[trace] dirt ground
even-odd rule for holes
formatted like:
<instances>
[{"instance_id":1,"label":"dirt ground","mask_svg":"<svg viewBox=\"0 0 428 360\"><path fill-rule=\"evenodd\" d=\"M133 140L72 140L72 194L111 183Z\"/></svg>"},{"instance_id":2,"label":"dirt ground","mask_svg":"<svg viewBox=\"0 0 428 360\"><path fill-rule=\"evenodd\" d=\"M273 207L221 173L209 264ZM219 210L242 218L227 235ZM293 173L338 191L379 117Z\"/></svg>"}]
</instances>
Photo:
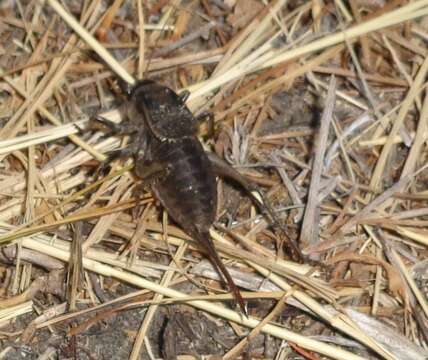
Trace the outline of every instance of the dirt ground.
<instances>
[{"instance_id":1,"label":"dirt ground","mask_svg":"<svg viewBox=\"0 0 428 360\"><path fill-rule=\"evenodd\" d=\"M428 100L426 93L428 21L427 1L272 1L244 0L62 1L70 14L84 25L119 64L111 64L106 54L76 34L76 26L66 23L55 2L3 0L0 9L0 360L35 359L394 359L428 359L428 231ZM248 319L237 306L228 288L206 258L207 252L165 212L158 199L130 167L140 155L135 151L121 162L103 156L131 146L136 133L123 137L93 118L99 114L113 121L130 121L126 115L131 106L124 91L130 75L137 79L149 78L177 92L191 91L187 105L194 115L210 113L199 125L198 135L206 150L216 153L250 182L252 194L235 181L217 178L217 218L211 232L216 248L248 306ZM147 120L137 126L147 132ZM333 37L346 29L345 37ZM160 102L156 110L169 105Z\"/></svg>"}]
</instances>

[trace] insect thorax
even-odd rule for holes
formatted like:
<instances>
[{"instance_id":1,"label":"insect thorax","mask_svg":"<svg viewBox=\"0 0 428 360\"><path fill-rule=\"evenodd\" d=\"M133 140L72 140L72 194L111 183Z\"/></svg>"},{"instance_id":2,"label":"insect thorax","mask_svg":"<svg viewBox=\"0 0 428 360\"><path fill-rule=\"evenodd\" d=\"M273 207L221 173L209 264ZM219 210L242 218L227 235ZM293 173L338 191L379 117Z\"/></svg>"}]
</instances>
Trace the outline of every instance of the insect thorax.
<instances>
[{"instance_id":1,"label":"insect thorax","mask_svg":"<svg viewBox=\"0 0 428 360\"><path fill-rule=\"evenodd\" d=\"M176 139L195 135L197 131L197 122L193 115L179 96L171 89L165 86L150 80L145 80L137 83L132 92L132 101L135 107L134 111L136 116L143 116L145 124L156 138L161 140L166 139Z\"/></svg>"}]
</instances>

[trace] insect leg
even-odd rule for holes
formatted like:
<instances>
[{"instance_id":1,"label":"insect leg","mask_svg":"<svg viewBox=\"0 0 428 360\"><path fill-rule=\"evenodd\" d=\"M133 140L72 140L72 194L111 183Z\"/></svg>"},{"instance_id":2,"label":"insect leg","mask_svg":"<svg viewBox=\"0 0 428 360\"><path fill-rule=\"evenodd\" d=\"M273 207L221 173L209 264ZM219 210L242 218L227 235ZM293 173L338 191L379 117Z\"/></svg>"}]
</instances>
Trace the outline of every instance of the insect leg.
<instances>
[{"instance_id":1,"label":"insect leg","mask_svg":"<svg viewBox=\"0 0 428 360\"><path fill-rule=\"evenodd\" d=\"M207 137L209 138L214 136L215 130L214 115L213 113L208 111L205 111L196 116L196 120L199 124L207 120L208 122L208 132Z\"/></svg>"},{"instance_id":2,"label":"insect leg","mask_svg":"<svg viewBox=\"0 0 428 360\"><path fill-rule=\"evenodd\" d=\"M138 161L138 158L135 163L135 174L142 181L136 184L134 189L133 194L137 199L141 198L143 193L158 180L168 175L169 168L166 164L158 162L154 162L145 160ZM136 207L133 213L133 219L139 211Z\"/></svg>"},{"instance_id":3,"label":"insect leg","mask_svg":"<svg viewBox=\"0 0 428 360\"><path fill-rule=\"evenodd\" d=\"M196 121L198 122L202 122L206 120L208 118L209 123L214 122L214 116L212 112L208 111L203 111L195 117Z\"/></svg>"},{"instance_id":4,"label":"insect leg","mask_svg":"<svg viewBox=\"0 0 428 360\"><path fill-rule=\"evenodd\" d=\"M125 95L129 98L131 97L132 91L135 85L130 84L122 79L120 77L118 80L118 85L119 87Z\"/></svg>"},{"instance_id":5,"label":"insect leg","mask_svg":"<svg viewBox=\"0 0 428 360\"><path fill-rule=\"evenodd\" d=\"M178 95L178 96L180 100L183 104L185 104L190 95L190 92L188 90L184 90L179 94Z\"/></svg>"},{"instance_id":6,"label":"insect leg","mask_svg":"<svg viewBox=\"0 0 428 360\"><path fill-rule=\"evenodd\" d=\"M211 163L216 174L222 177L231 179L243 187L246 191L250 193L253 191L259 191L254 184L253 184L246 178L226 162L219 157L213 152L206 152L207 155ZM257 199L256 201L259 206L260 201Z\"/></svg>"},{"instance_id":7,"label":"insect leg","mask_svg":"<svg viewBox=\"0 0 428 360\"><path fill-rule=\"evenodd\" d=\"M228 178L234 181L244 188L245 190L262 213L267 217L269 221L277 227L285 237L291 251L291 255L296 260L301 262L304 258L297 243L287 235L287 232L274 211L263 198L262 194L256 185L253 184L246 178L231 166L215 154L216 153L207 152L208 157L213 167L216 174L223 177ZM255 191L263 200L263 202L256 196L254 194Z\"/></svg>"},{"instance_id":8,"label":"insect leg","mask_svg":"<svg viewBox=\"0 0 428 360\"><path fill-rule=\"evenodd\" d=\"M137 161L135 167L135 172L138 177L142 180L145 186L150 185L156 181L156 180L160 179L168 174L169 170L169 165L161 162L155 162L147 160Z\"/></svg>"},{"instance_id":9,"label":"insect leg","mask_svg":"<svg viewBox=\"0 0 428 360\"><path fill-rule=\"evenodd\" d=\"M100 127L96 125L101 125L102 128L107 128L108 130L103 137L104 138L117 135L127 135L132 134L138 131L138 127L137 125L126 122L118 124L111 121L99 115L90 120L94 123L94 127Z\"/></svg>"},{"instance_id":10,"label":"insect leg","mask_svg":"<svg viewBox=\"0 0 428 360\"><path fill-rule=\"evenodd\" d=\"M134 150L132 146L131 147L112 151L112 152L108 153L107 158L107 159L102 162L99 166L96 171L96 175L104 173L111 165L111 163L115 160L124 158L128 158L132 156Z\"/></svg>"}]
</instances>

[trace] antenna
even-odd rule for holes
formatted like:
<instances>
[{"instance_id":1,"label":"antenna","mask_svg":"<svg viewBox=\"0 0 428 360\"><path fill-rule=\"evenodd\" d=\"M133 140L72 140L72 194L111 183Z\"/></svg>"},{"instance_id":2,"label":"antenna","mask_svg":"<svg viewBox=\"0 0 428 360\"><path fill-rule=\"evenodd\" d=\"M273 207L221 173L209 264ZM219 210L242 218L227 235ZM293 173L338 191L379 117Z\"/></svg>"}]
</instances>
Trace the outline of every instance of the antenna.
<instances>
[{"instance_id":1,"label":"antenna","mask_svg":"<svg viewBox=\"0 0 428 360\"><path fill-rule=\"evenodd\" d=\"M168 22L173 14L173 13L177 8L176 4L179 0L175 0L175 4L168 4L169 8L166 12L162 17L160 21L161 26L162 26L158 33L155 33L151 34L150 38L150 42L154 42L154 44L153 49L154 49L155 49L158 44L161 37L166 27ZM145 67L140 74L142 78L138 77L138 81L144 79L146 74L149 70L149 67L153 58L155 51L153 50L152 49L152 51L148 60L145 65ZM142 0L137 0L138 4ZM141 37L141 29L140 31L140 39ZM139 15L140 17L140 13L139 11ZM143 57L144 59L144 55L143 53Z\"/></svg>"}]
</instances>

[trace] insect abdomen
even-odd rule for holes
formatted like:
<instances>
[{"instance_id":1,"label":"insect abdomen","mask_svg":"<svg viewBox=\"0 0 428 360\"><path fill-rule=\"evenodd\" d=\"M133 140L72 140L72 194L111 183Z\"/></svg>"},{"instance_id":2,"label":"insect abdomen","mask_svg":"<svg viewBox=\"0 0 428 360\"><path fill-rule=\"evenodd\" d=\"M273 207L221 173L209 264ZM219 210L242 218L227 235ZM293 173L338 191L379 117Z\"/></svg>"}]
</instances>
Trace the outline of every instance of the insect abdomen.
<instances>
[{"instance_id":1,"label":"insect abdomen","mask_svg":"<svg viewBox=\"0 0 428 360\"><path fill-rule=\"evenodd\" d=\"M154 146L150 146L150 153L153 160L166 164L168 169L165 175L158 180L153 186L153 190L168 212L177 223L182 226L184 231L189 233L193 233L195 229L209 229L216 217L217 195L215 177L211 164L198 140L192 137L171 141L157 142Z\"/></svg>"}]
</instances>

